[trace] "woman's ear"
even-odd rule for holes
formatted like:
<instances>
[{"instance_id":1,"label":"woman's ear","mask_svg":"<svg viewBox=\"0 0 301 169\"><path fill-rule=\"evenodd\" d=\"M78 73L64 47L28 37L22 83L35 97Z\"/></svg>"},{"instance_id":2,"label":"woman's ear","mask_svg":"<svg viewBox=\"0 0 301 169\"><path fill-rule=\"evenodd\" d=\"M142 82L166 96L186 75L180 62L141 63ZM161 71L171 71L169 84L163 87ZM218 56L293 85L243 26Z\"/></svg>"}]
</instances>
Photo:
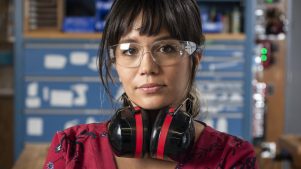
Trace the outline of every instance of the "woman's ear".
<instances>
[{"instance_id":1,"label":"woman's ear","mask_svg":"<svg viewBox=\"0 0 301 169\"><path fill-rule=\"evenodd\" d=\"M200 53L196 53L195 57L196 61L196 65L199 65L201 61L202 57L202 54Z\"/></svg>"}]
</instances>

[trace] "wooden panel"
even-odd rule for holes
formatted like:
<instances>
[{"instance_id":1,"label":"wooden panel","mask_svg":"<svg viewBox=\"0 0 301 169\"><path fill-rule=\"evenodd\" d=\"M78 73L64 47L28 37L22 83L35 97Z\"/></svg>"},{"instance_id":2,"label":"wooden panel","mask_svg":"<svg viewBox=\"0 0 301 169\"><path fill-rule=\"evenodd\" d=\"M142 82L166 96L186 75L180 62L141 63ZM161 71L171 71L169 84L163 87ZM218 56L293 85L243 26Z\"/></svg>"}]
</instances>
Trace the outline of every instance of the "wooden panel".
<instances>
[{"instance_id":1,"label":"wooden panel","mask_svg":"<svg viewBox=\"0 0 301 169\"><path fill-rule=\"evenodd\" d=\"M285 95L285 88L284 84L286 79L285 76L286 52L286 41L276 41L278 42L274 42L278 47L278 51L274 57L275 57L275 64L268 69L264 71L264 80L267 84L271 84L273 88L273 90L272 95L268 96L267 99L268 100L267 105L268 107L266 119L267 123L266 130L266 141L277 141L284 131L284 115L285 109L284 105Z\"/></svg>"},{"instance_id":2,"label":"wooden panel","mask_svg":"<svg viewBox=\"0 0 301 169\"><path fill-rule=\"evenodd\" d=\"M39 169L43 168L44 161L46 157L48 150L49 145L47 144L26 144L24 149L16 163L13 168L14 169Z\"/></svg>"},{"instance_id":3,"label":"wooden panel","mask_svg":"<svg viewBox=\"0 0 301 169\"><path fill-rule=\"evenodd\" d=\"M7 30L8 14L8 0L1 0L0 3L0 12L1 10L0 15L0 43L4 41L6 41L7 34Z\"/></svg>"},{"instance_id":4,"label":"wooden panel","mask_svg":"<svg viewBox=\"0 0 301 169\"><path fill-rule=\"evenodd\" d=\"M12 167L13 163L13 142L14 144L13 137L13 125L14 127L13 119L14 115L13 108L13 101L12 92L10 92L12 87L12 82L13 74L12 67L8 66L4 66L6 67L0 67L0 134L0 146L1 144L0 151L0 168L3 169L9 169Z\"/></svg>"},{"instance_id":5,"label":"wooden panel","mask_svg":"<svg viewBox=\"0 0 301 169\"><path fill-rule=\"evenodd\" d=\"M9 169L12 167L13 163L13 99L12 97L4 96L0 96L0 134L1 132L0 139L0 146L1 144L0 151L1 151L0 156L0 164L1 164L0 168L3 169Z\"/></svg>"},{"instance_id":6,"label":"wooden panel","mask_svg":"<svg viewBox=\"0 0 301 169\"><path fill-rule=\"evenodd\" d=\"M275 58L275 63L271 66L263 71L263 75L258 77L258 81L267 83L267 84L272 86L272 94L267 96L267 106L265 131L265 142L273 142L277 143L278 139L283 135L284 131L284 127L285 99L285 83L286 77L285 79L286 51L286 41L284 40L282 41L272 41L277 45L277 50L274 56ZM281 162L278 162L271 159L261 159L261 150L257 155L258 162L261 168L266 168L281 169L282 167Z\"/></svg>"}]
</instances>

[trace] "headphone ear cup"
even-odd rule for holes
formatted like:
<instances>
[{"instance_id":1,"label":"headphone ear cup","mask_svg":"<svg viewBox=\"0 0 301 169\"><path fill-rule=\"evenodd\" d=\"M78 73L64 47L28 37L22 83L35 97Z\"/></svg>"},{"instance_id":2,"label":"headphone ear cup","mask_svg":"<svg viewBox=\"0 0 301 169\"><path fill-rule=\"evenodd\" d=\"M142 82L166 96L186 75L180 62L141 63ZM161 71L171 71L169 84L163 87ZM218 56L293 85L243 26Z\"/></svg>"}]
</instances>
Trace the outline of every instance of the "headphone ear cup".
<instances>
[{"instance_id":1,"label":"headphone ear cup","mask_svg":"<svg viewBox=\"0 0 301 169\"><path fill-rule=\"evenodd\" d=\"M168 113L168 108L167 108L160 110L160 111L157 116L153 125L152 132L151 131L150 146L150 154L152 158L161 158L157 156L158 146L159 141L161 132L162 126L165 120L166 116Z\"/></svg>"},{"instance_id":2,"label":"headphone ear cup","mask_svg":"<svg viewBox=\"0 0 301 169\"><path fill-rule=\"evenodd\" d=\"M150 148L150 153L153 158L163 159L168 160L178 161L178 162L186 160L186 158L191 150L193 146L195 137L195 130L192 117L189 113L181 111L180 110L176 112L171 112L174 111L170 109L161 112L158 115L153 128L151 137Z\"/></svg>"},{"instance_id":3,"label":"headphone ear cup","mask_svg":"<svg viewBox=\"0 0 301 169\"><path fill-rule=\"evenodd\" d=\"M148 139L149 135L148 126L149 121L146 113L140 110L140 108L136 110L128 107L124 108L118 110L112 118L108 126L108 135L109 141L113 151L117 156L130 157L140 157L144 156L145 152L147 152L148 144L144 144Z\"/></svg>"}]
</instances>

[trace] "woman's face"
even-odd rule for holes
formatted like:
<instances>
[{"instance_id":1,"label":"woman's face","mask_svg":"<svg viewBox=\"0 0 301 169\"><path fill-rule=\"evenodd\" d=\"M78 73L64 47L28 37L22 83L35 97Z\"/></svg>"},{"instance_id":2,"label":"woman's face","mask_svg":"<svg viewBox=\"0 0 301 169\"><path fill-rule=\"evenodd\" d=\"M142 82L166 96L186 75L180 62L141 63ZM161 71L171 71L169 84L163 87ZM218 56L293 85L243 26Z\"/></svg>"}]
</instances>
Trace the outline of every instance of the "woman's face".
<instances>
[{"instance_id":1,"label":"woman's face","mask_svg":"<svg viewBox=\"0 0 301 169\"><path fill-rule=\"evenodd\" d=\"M134 104L139 106L143 108L152 110L161 108L169 105L175 106L179 105L186 95L189 82L190 75L192 63L192 58L185 56L179 63L169 66L161 66L154 62L150 52L143 52L142 60L139 66L135 68L129 68L116 64L116 69L118 73L120 80L127 95ZM150 46L155 42L164 39L171 39L170 34L163 28L158 35L154 36L144 36L139 35L139 29L136 29L140 26L134 26L134 28L127 34L120 39L119 43L130 42L134 42L139 44L143 46L144 51L150 51Z\"/></svg>"}]
</instances>

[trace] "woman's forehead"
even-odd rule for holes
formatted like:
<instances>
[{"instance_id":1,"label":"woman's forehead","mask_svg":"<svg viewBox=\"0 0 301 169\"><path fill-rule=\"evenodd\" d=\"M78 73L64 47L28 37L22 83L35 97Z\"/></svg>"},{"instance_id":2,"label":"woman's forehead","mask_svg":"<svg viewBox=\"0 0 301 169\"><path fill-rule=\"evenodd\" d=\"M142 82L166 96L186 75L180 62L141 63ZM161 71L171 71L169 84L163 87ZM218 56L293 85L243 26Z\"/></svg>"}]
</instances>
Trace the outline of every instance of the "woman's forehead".
<instances>
[{"instance_id":1,"label":"woman's forehead","mask_svg":"<svg viewBox=\"0 0 301 169\"><path fill-rule=\"evenodd\" d=\"M141 34L140 30L133 27L128 33L122 36L121 37L119 41L120 42L141 42L145 41L145 43L152 42L159 40L168 39L172 39L173 37L172 38L169 32L168 32L166 28L161 28L159 32L156 34L155 35Z\"/></svg>"}]
</instances>

